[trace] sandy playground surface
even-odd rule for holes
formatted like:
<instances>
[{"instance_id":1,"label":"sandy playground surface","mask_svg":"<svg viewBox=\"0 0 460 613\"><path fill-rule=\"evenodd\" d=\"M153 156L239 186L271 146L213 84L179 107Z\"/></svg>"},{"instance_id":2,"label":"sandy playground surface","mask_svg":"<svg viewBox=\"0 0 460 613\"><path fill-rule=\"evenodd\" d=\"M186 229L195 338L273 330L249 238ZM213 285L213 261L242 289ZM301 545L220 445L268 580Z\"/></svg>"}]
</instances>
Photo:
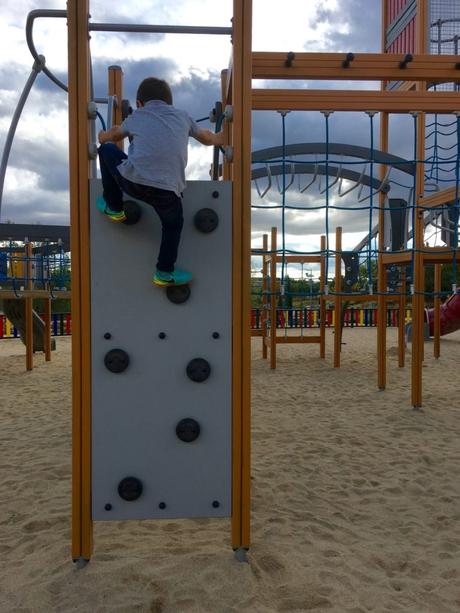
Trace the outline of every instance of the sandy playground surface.
<instances>
[{"instance_id":1,"label":"sandy playground surface","mask_svg":"<svg viewBox=\"0 0 460 613\"><path fill-rule=\"evenodd\" d=\"M319 361L317 346L279 346L279 368L272 372L260 356L260 339L254 339L253 380L253 459L252 544L248 564L236 563L230 548L230 528L228 520L197 520L99 523L95 525L95 555L86 569L76 570L70 560L70 339L60 338L51 365L38 355L34 372L24 372L24 349L18 341L0 341L0 612L140 612L163 613L297 612L304 611L348 613L380 612L449 613L460 612L460 419L458 375L460 332L446 338L442 346L442 359L433 360L431 343L426 346L424 410L417 413L410 408L410 367L397 369L394 330L389 331L389 379L387 392L376 391L375 329L344 331L343 367L338 371L331 367L332 336L328 336L328 360Z\"/></svg>"}]
</instances>

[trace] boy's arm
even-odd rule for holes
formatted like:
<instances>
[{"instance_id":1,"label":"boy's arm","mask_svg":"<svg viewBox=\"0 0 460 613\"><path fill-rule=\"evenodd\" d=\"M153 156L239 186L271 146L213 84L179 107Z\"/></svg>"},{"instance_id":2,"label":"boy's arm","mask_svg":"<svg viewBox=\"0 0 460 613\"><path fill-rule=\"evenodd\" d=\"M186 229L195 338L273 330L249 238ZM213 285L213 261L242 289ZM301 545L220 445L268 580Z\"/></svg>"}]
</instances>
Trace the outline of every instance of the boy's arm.
<instances>
[{"instance_id":1,"label":"boy's arm","mask_svg":"<svg viewBox=\"0 0 460 613\"><path fill-rule=\"evenodd\" d=\"M101 145L108 142L117 142L124 139L126 137L126 133L122 130L120 126L115 125L107 131L101 130L98 134L98 139Z\"/></svg>"},{"instance_id":2,"label":"boy's arm","mask_svg":"<svg viewBox=\"0 0 460 613\"><path fill-rule=\"evenodd\" d=\"M210 146L222 146L224 143L224 137L223 132L216 133L204 128L200 128L193 136L196 140L202 144Z\"/></svg>"}]
</instances>

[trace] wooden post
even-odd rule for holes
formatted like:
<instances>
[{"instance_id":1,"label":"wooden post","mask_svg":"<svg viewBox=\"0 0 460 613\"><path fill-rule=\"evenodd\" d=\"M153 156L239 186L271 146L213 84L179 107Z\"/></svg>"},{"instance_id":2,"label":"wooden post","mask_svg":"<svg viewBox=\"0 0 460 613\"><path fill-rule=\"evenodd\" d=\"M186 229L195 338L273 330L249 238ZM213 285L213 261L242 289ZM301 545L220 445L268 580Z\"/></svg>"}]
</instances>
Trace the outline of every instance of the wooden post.
<instances>
[{"instance_id":1,"label":"wooden post","mask_svg":"<svg viewBox=\"0 0 460 613\"><path fill-rule=\"evenodd\" d=\"M320 275L320 346L320 358L325 359L325 341L326 319L327 315L326 310L326 297L324 294L326 282L325 274L326 266L325 266L327 254L325 253L326 249L326 236L321 236L320 248L321 250Z\"/></svg>"},{"instance_id":2,"label":"wooden post","mask_svg":"<svg viewBox=\"0 0 460 613\"><path fill-rule=\"evenodd\" d=\"M399 311L398 328L398 367L404 367L405 363L405 329L406 307L406 274L404 266L401 273L401 291L398 302Z\"/></svg>"},{"instance_id":3,"label":"wooden post","mask_svg":"<svg viewBox=\"0 0 460 613\"><path fill-rule=\"evenodd\" d=\"M90 126L88 118L88 103L90 99L89 77L90 73L89 36L88 28L89 0L67 0L68 42L69 124L70 212L71 221L70 230L72 258L72 317L73 321L72 344L72 498L72 558L81 565L91 558L92 550L91 481L91 351L90 340L87 330L91 325L89 243L89 188L90 162L88 158L88 147L90 136Z\"/></svg>"},{"instance_id":4,"label":"wooden post","mask_svg":"<svg viewBox=\"0 0 460 613\"><path fill-rule=\"evenodd\" d=\"M378 224L379 228L378 237L378 282L377 286L378 292L377 350L378 378L378 388L382 390L386 388L386 351L387 329L386 323L387 307L387 303L385 294L387 290L387 273L386 268L383 263L383 253L385 245L384 226L385 228L385 212L384 208L386 199L386 195L381 192L379 194L379 207ZM381 113L380 118L380 147L381 151L388 152L389 138L389 117L388 113ZM380 179L383 180L387 169L386 165L382 165L380 169ZM369 237L369 250L371 246L371 237Z\"/></svg>"},{"instance_id":5,"label":"wooden post","mask_svg":"<svg viewBox=\"0 0 460 613\"><path fill-rule=\"evenodd\" d=\"M261 315L262 341L262 358L267 360L267 348L266 344L267 334L266 326L267 318L268 298L267 296L268 288L268 284L267 280L268 272L267 260L266 260L268 248L268 234L263 234L263 243L262 248L263 252L262 273L263 277L262 282L262 310Z\"/></svg>"},{"instance_id":6,"label":"wooden post","mask_svg":"<svg viewBox=\"0 0 460 613\"><path fill-rule=\"evenodd\" d=\"M233 385L233 430L232 545L234 549L248 549L250 542L250 477L251 425L251 356L250 313L251 300L250 267L251 239L251 121L252 95L251 89L252 67L252 0L233 0L233 53L231 99L233 107L233 122L232 126L233 150L232 176L233 182Z\"/></svg>"},{"instance_id":7,"label":"wooden post","mask_svg":"<svg viewBox=\"0 0 460 613\"><path fill-rule=\"evenodd\" d=\"M121 66L113 65L108 68L108 96L115 96L115 101L113 109L112 121L113 125L120 125L122 121L122 111L123 89L123 72ZM116 143L119 148L124 149L124 139Z\"/></svg>"},{"instance_id":8,"label":"wooden post","mask_svg":"<svg viewBox=\"0 0 460 613\"><path fill-rule=\"evenodd\" d=\"M270 280L270 365L271 369L276 369L276 353L277 347L276 343L277 331L277 302L276 298L277 284L277 227L272 227L271 231Z\"/></svg>"},{"instance_id":9,"label":"wooden post","mask_svg":"<svg viewBox=\"0 0 460 613\"><path fill-rule=\"evenodd\" d=\"M342 262L341 254L342 248L342 227L336 227L335 266L335 287L334 308L335 315L334 330L334 367L336 368L340 367L341 342L342 338L342 319L341 315L342 305L342 296L340 295L342 288L341 268Z\"/></svg>"},{"instance_id":10,"label":"wooden post","mask_svg":"<svg viewBox=\"0 0 460 613\"><path fill-rule=\"evenodd\" d=\"M441 305L441 300L440 296L441 288L441 264L434 264L434 291L435 295L434 300L434 331L433 329L434 341L433 348L434 356L437 360L440 356L440 345L441 327L440 323Z\"/></svg>"},{"instance_id":11,"label":"wooden post","mask_svg":"<svg viewBox=\"0 0 460 613\"><path fill-rule=\"evenodd\" d=\"M25 300L25 311L26 357L26 369L30 372L33 368L34 335L33 330L33 298L28 296ZM26 279L25 286L27 290L32 291L33 289L32 268L33 248L31 242L26 242L25 247L25 260L23 268Z\"/></svg>"},{"instance_id":12,"label":"wooden post","mask_svg":"<svg viewBox=\"0 0 460 613\"><path fill-rule=\"evenodd\" d=\"M412 404L414 408L422 407L422 379L424 331L424 257L421 251L424 247L424 234L423 211L418 205L415 212L415 226L413 230L415 255L414 253L414 269L413 273L414 295L412 301L412 313L413 317L412 334L412 369L411 373L412 391ZM427 0L417 0L417 16L416 20L417 36L417 54L423 54L427 53L428 31L428 5ZM425 154L426 121L425 113L418 113L416 120L417 146L416 156L418 160L424 160ZM416 166L416 190L415 199L417 203L424 192L424 164L420 161ZM417 87L417 92L426 92L426 82L418 82Z\"/></svg>"}]
</instances>

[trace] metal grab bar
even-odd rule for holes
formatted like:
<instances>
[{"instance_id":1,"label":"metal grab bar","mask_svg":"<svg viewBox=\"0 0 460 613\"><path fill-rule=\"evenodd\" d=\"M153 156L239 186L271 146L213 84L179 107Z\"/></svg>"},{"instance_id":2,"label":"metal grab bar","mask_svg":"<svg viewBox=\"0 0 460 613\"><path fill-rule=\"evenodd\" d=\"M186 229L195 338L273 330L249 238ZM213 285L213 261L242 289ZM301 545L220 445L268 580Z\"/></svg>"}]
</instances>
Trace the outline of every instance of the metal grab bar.
<instances>
[{"instance_id":1,"label":"metal grab bar","mask_svg":"<svg viewBox=\"0 0 460 613\"><path fill-rule=\"evenodd\" d=\"M1 217L1 209L3 194L5 176L12 144L18 123L25 104L34 82L39 73L44 70L45 62L45 57L41 55L38 55L33 64L31 73L25 85L14 113L6 139L0 165L0 219Z\"/></svg>"},{"instance_id":2,"label":"metal grab bar","mask_svg":"<svg viewBox=\"0 0 460 613\"><path fill-rule=\"evenodd\" d=\"M254 182L256 189L256 190L260 198L262 199L270 189L272 185L272 176L270 166L268 163L266 166L268 183L266 188L264 189L266 190L261 191L258 185L256 177L254 180Z\"/></svg>"}]
</instances>

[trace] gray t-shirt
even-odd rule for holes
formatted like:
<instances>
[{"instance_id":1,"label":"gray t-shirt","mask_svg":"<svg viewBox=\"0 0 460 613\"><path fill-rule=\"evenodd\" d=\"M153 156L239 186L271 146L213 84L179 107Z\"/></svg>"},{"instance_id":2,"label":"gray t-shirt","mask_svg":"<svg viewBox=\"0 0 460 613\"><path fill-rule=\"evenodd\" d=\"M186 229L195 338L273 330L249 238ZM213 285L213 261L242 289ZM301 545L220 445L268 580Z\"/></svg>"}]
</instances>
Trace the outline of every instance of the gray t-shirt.
<instances>
[{"instance_id":1,"label":"gray t-shirt","mask_svg":"<svg viewBox=\"0 0 460 613\"><path fill-rule=\"evenodd\" d=\"M117 168L123 177L135 183L152 186L175 192L179 197L185 188L185 169L187 162L188 138L196 134L199 128L195 121L184 111L176 108L162 101L154 100L148 102L142 107L137 109L121 123L121 129L125 136L132 137L128 152L128 159L123 161Z\"/></svg>"}]
</instances>

